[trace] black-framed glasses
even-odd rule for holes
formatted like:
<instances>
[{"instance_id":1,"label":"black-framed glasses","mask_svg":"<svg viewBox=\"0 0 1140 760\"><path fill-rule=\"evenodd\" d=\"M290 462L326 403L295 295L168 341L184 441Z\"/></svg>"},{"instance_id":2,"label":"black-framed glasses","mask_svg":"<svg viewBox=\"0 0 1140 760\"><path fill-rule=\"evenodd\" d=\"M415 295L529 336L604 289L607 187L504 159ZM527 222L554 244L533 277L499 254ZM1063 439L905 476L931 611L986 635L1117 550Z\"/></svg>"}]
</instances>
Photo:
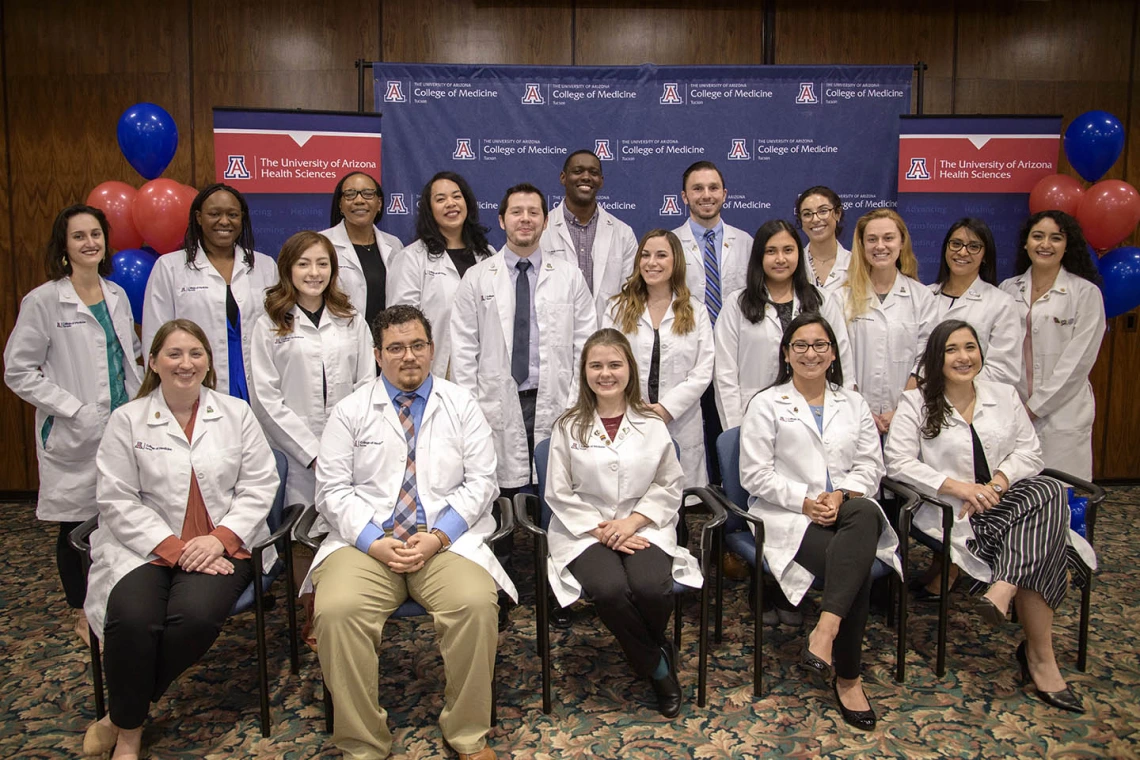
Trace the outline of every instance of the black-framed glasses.
<instances>
[{"instance_id":1,"label":"black-framed glasses","mask_svg":"<svg viewBox=\"0 0 1140 760\"><path fill-rule=\"evenodd\" d=\"M796 341L791 343L790 347L793 352L799 354L805 354L810 347L816 354L822 354L830 350L832 343L825 340L820 340L809 343L805 341Z\"/></svg>"},{"instance_id":2,"label":"black-framed glasses","mask_svg":"<svg viewBox=\"0 0 1140 760\"><path fill-rule=\"evenodd\" d=\"M979 242L971 242L967 243L957 239L950 239L947 244L947 248L952 252L958 252L965 248L969 254L974 255L982 253L985 249L984 245Z\"/></svg>"},{"instance_id":3,"label":"black-framed glasses","mask_svg":"<svg viewBox=\"0 0 1140 760\"><path fill-rule=\"evenodd\" d=\"M808 210L804 210L800 213L800 217L804 222L809 222L818 217L821 221L829 218L834 209L833 207L823 206L814 211Z\"/></svg>"},{"instance_id":4,"label":"black-framed glasses","mask_svg":"<svg viewBox=\"0 0 1140 760\"><path fill-rule=\"evenodd\" d=\"M402 358L409 349L416 357L423 356L432 344L430 341L416 341L410 344L392 344L384 347L384 351L390 358L397 359Z\"/></svg>"},{"instance_id":5,"label":"black-framed glasses","mask_svg":"<svg viewBox=\"0 0 1140 760\"><path fill-rule=\"evenodd\" d=\"M346 189L342 191L342 196L345 200L352 201L356 199L358 195L366 200L374 200L377 196L377 191L374 189L365 189L361 190L351 189Z\"/></svg>"}]
</instances>

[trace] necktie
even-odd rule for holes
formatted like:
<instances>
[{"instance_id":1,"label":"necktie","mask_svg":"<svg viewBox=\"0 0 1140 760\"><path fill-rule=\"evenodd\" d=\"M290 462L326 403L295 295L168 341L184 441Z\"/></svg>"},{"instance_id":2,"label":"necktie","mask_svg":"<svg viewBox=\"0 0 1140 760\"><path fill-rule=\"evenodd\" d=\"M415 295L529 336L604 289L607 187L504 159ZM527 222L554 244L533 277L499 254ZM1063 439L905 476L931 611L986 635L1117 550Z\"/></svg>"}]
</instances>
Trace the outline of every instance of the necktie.
<instances>
[{"instance_id":1,"label":"necktie","mask_svg":"<svg viewBox=\"0 0 1140 760\"><path fill-rule=\"evenodd\" d=\"M532 265L528 260L523 259L517 263L515 316L513 326L512 376L516 383L522 385L529 376L530 354L530 323L531 299L528 272Z\"/></svg>"},{"instance_id":2,"label":"necktie","mask_svg":"<svg viewBox=\"0 0 1140 760\"><path fill-rule=\"evenodd\" d=\"M705 299L711 320L714 326L722 306L721 282L715 240L715 230L707 230L704 235L704 254L703 258L706 280Z\"/></svg>"},{"instance_id":3,"label":"necktie","mask_svg":"<svg viewBox=\"0 0 1140 760\"><path fill-rule=\"evenodd\" d=\"M396 396L396 401L400 404L398 415L404 430L408 448L405 473L393 515L393 536L403 542L417 530L417 502L418 494L416 482L416 462L415 457L416 435L411 407L415 396L409 393L401 393Z\"/></svg>"}]
</instances>

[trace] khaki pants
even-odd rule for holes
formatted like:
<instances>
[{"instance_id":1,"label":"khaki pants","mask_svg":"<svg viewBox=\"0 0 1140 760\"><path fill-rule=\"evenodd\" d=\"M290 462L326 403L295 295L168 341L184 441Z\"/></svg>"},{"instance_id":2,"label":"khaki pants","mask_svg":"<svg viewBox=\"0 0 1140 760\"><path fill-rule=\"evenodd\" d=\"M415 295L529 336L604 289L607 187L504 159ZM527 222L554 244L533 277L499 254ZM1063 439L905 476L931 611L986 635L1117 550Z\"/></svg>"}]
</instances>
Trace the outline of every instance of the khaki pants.
<instances>
[{"instance_id":1,"label":"khaki pants","mask_svg":"<svg viewBox=\"0 0 1140 760\"><path fill-rule=\"evenodd\" d=\"M354 547L343 547L332 554L313 571L316 586L314 622L319 659L326 684L332 693L335 714L333 741L347 759L372 760L388 756L392 741L385 710L379 707L378 688L379 654L382 630L387 618L410 596L432 615L440 643L446 679L445 702L439 721L444 738L456 752L473 753L483 748L490 725L492 680L497 644L497 590L493 578L479 565L450 551L432 557L419 572L399 574ZM407 672L409 680L416 677L409 663L385 663L385 670Z\"/></svg>"}]
</instances>

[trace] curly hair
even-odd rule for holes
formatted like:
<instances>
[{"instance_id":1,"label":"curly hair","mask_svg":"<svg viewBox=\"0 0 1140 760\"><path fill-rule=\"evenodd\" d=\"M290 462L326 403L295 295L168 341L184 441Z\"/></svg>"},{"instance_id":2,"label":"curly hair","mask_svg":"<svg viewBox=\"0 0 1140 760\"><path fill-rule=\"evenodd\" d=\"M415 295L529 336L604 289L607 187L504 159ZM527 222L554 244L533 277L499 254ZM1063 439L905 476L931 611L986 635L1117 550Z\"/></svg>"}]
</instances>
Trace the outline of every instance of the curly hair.
<instances>
[{"instance_id":1,"label":"curly hair","mask_svg":"<svg viewBox=\"0 0 1140 760\"><path fill-rule=\"evenodd\" d=\"M1043 219L1051 219L1060 229L1066 240L1065 250L1061 259L1061 265L1070 273L1083 278L1099 286L1103 283L1079 223L1074 217L1062 211L1056 210L1045 210L1032 215L1026 221L1020 230L1015 269L1016 274L1022 274L1030 268L1031 262L1026 247L1031 230Z\"/></svg>"}]
</instances>

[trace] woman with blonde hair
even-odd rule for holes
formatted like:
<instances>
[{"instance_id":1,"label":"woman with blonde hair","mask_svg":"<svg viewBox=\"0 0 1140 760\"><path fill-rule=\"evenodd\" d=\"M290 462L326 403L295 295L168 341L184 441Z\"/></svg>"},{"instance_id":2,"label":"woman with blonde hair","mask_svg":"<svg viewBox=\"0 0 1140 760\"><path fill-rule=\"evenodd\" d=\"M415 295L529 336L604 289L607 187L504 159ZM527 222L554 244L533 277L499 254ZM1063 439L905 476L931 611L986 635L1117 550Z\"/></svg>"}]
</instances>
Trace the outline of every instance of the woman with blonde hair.
<instances>
[{"instance_id":1,"label":"woman with blonde hair","mask_svg":"<svg viewBox=\"0 0 1140 760\"><path fill-rule=\"evenodd\" d=\"M853 373L856 387L867 401L880 434L887 432L900 396L905 389L914 387L912 377L930 332L938 321L937 302L929 289L917 280L917 263L906 224L894 210L883 208L866 213L856 224L847 283L836 293L842 300L853 357Z\"/></svg>"},{"instance_id":2,"label":"woman with blonde hair","mask_svg":"<svg viewBox=\"0 0 1140 760\"><path fill-rule=\"evenodd\" d=\"M655 229L645 234L640 241L633 271L619 294L611 298L611 306L602 317L602 326L615 328L627 336L639 366L646 368L640 389L650 408L666 422L670 434L678 443L687 488L709 483L705 463L704 424L700 400L712 379L714 358L713 334L707 309L690 293L685 281L686 267L682 246L676 235L663 229Z\"/></svg>"}]
</instances>

